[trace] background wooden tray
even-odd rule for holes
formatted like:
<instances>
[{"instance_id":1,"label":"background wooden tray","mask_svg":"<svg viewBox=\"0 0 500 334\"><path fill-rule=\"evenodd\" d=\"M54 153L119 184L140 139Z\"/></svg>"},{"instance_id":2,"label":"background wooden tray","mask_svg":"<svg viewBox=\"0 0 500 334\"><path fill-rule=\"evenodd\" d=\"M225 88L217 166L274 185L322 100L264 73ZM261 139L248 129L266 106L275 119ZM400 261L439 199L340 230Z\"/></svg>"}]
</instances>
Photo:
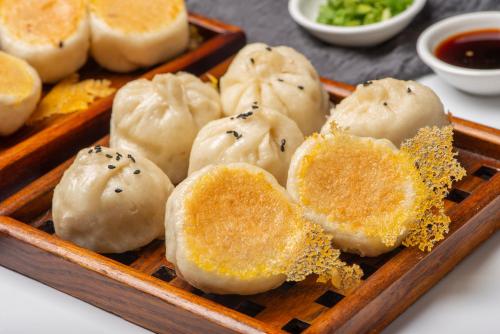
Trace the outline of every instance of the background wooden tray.
<instances>
[{"instance_id":1,"label":"background wooden tray","mask_svg":"<svg viewBox=\"0 0 500 334\"><path fill-rule=\"evenodd\" d=\"M352 294L345 297L326 285L315 283L314 276L301 283L286 283L272 291L252 296L222 296L204 293L175 276L175 272L164 256L165 247L162 241L155 241L139 250L116 255L100 255L60 239L54 235L50 209L53 189L72 160L67 161L0 204L0 215L10 217L0 217L0 264L44 283L158 333L287 333L360 333L380 331L456 265L463 258L498 229L500 222L500 131L454 118L456 146L460 154L459 159L468 172L468 177L455 185L446 202L447 211L452 220L451 233L428 254L413 248L401 248L377 258L362 258L351 255L344 255L345 261L359 263L365 272L363 284ZM333 101L338 101L350 93L354 87L324 79L324 83L331 95ZM226 61L209 72L219 77L228 66ZM107 137L98 142L105 145Z\"/></svg>"},{"instance_id":2,"label":"background wooden tray","mask_svg":"<svg viewBox=\"0 0 500 334\"><path fill-rule=\"evenodd\" d=\"M53 117L34 126L24 127L11 136L0 138L0 201L31 181L45 173L74 154L77 149L83 145L89 145L109 132L110 109L113 99L113 95L97 101L85 111L62 116ZM105 78L111 81L113 87L118 88L130 81L141 77L152 78L155 74L185 70L197 74L201 74L239 50L245 43L245 35L240 28L216 21L190 12L189 19L190 24L196 28L203 38L203 42L194 50L188 51L167 63L127 74L119 74L106 71L91 60L79 71L82 78Z\"/></svg>"}]
</instances>

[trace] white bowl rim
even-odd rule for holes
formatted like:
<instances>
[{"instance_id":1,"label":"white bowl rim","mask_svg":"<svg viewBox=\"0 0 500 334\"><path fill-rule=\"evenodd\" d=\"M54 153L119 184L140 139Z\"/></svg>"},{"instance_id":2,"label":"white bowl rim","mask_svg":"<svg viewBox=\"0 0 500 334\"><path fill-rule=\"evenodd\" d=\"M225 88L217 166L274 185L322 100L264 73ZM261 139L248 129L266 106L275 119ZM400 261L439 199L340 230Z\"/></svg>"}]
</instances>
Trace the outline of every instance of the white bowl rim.
<instances>
[{"instance_id":1,"label":"white bowl rim","mask_svg":"<svg viewBox=\"0 0 500 334\"><path fill-rule=\"evenodd\" d=\"M441 60L435 56L433 50L430 50L429 41L432 35L438 30L451 24L473 18L489 16L500 18L500 11L481 11L453 16L437 22L426 29L419 37L417 43L417 51L421 59L429 66L444 71L455 74L463 75L484 76L496 76L500 75L500 69L473 69L452 65ZM454 32L451 32L444 38L439 41L442 42L448 38L460 33L461 29ZM491 28L496 28L500 29L500 20L497 28L493 23ZM467 30L473 31L476 28L471 28ZM486 29L477 27L477 29Z\"/></svg>"},{"instance_id":2,"label":"white bowl rim","mask_svg":"<svg viewBox=\"0 0 500 334\"><path fill-rule=\"evenodd\" d=\"M302 0L289 0L289 11L293 19L298 23L304 27L313 30L326 33L348 34L356 34L365 33L383 30L393 25L400 23L409 18L418 14L425 5L427 0L413 0L413 3L405 10L397 15L392 17L387 20L371 24L350 27L330 25L319 23L309 19L299 10L299 2Z\"/></svg>"}]
</instances>

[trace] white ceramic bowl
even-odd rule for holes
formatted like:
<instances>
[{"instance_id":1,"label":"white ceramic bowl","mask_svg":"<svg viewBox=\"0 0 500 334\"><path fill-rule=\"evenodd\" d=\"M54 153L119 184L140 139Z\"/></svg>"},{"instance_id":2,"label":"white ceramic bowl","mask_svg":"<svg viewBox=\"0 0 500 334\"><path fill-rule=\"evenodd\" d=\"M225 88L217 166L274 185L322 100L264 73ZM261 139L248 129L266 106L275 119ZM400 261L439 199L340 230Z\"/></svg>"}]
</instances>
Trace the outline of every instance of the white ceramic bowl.
<instances>
[{"instance_id":1,"label":"white ceramic bowl","mask_svg":"<svg viewBox=\"0 0 500 334\"><path fill-rule=\"evenodd\" d=\"M405 28L422 9L427 0L414 0L413 4L403 12L385 21L368 25L352 27L335 26L318 23L316 21L320 5L326 2L326 0L290 0L288 9L293 19L313 35L326 42L332 44L347 46L361 47L377 45L391 38Z\"/></svg>"},{"instance_id":2,"label":"white ceramic bowl","mask_svg":"<svg viewBox=\"0 0 500 334\"><path fill-rule=\"evenodd\" d=\"M493 28L500 29L500 11L479 12L461 15L449 18L434 24L422 33L417 43L417 50L420 58L440 76L444 80L453 86L459 89L473 94L482 95L500 95L500 69L496 70L491 70L471 69L455 66L442 61L435 56L434 52L441 42L454 35L464 32L489 28Z\"/></svg>"}]
</instances>

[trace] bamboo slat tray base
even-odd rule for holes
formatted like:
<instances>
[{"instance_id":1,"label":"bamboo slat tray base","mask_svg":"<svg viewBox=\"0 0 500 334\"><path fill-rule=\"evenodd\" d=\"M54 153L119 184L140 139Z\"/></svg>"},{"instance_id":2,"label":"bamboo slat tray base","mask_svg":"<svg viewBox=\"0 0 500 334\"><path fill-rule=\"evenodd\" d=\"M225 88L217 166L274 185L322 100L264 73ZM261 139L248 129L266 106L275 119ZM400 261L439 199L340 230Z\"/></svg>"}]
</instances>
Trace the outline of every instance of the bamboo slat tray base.
<instances>
[{"instance_id":1,"label":"bamboo slat tray base","mask_svg":"<svg viewBox=\"0 0 500 334\"><path fill-rule=\"evenodd\" d=\"M97 254L60 239L54 235L50 212L52 191L66 168L71 164L71 159L0 204L0 214L8 217L0 217L0 265L21 273L158 333L302 333L363 333L380 331L453 268L464 257L496 231L500 224L500 131L455 118L456 144L461 162L468 172L468 177L455 185L446 202L447 209L452 221L451 230L448 236L429 253L424 253L414 248L401 248L377 258L363 258L347 255L344 259L360 264L365 273L363 284L352 294L345 297L325 285L315 283L314 278L296 284L286 283L272 291L252 296L222 296L203 293L176 276L172 266L164 259L164 245L162 241L155 241L140 250L109 256ZM352 87L324 79L324 84L330 92L333 101L338 101L350 93ZM225 71L227 62L210 71L217 76ZM98 142L106 145L107 137Z\"/></svg>"},{"instance_id":2,"label":"bamboo slat tray base","mask_svg":"<svg viewBox=\"0 0 500 334\"><path fill-rule=\"evenodd\" d=\"M73 155L81 145L89 145L105 135L109 130L110 109L113 99L113 95L95 102L88 110L68 115L54 117L33 126L25 126L10 137L0 137L0 201L6 197L56 166ZM245 35L240 28L222 23L196 14L191 13L188 20L192 26L196 27L203 38L203 42L194 50L188 51L167 63L127 74L118 74L104 70L91 60L79 71L82 78L105 78L111 81L113 87L118 88L130 81L141 76L151 79L155 74L185 70L197 74L201 74L239 50L245 43Z\"/></svg>"}]
</instances>

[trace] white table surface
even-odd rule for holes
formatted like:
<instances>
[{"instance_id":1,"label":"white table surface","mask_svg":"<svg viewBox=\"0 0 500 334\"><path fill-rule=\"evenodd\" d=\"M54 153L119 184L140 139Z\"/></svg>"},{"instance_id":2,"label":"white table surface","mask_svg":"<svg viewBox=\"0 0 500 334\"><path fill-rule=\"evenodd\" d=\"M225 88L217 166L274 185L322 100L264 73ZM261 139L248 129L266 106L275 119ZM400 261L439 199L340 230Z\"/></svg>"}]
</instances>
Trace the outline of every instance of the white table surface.
<instances>
[{"instance_id":1,"label":"white table surface","mask_svg":"<svg viewBox=\"0 0 500 334\"><path fill-rule=\"evenodd\" d=\"M386 329L385 333L400 333L419 334L440 333L469 334L474 332L479 334L500 333L500 233L497 233L461 263L439 283L420 299ZM30 333L45 334L68 333L76 334L101 333L141 334L150 332L70 296L4 268L0 267L0 334L19 334ZM461 93L448 86L435 76L422 77L421 81L434 89L442 99L446 106L454 115L494 127L500 128L500 98L480 98Z\"/></svg>"}]
</instances>

